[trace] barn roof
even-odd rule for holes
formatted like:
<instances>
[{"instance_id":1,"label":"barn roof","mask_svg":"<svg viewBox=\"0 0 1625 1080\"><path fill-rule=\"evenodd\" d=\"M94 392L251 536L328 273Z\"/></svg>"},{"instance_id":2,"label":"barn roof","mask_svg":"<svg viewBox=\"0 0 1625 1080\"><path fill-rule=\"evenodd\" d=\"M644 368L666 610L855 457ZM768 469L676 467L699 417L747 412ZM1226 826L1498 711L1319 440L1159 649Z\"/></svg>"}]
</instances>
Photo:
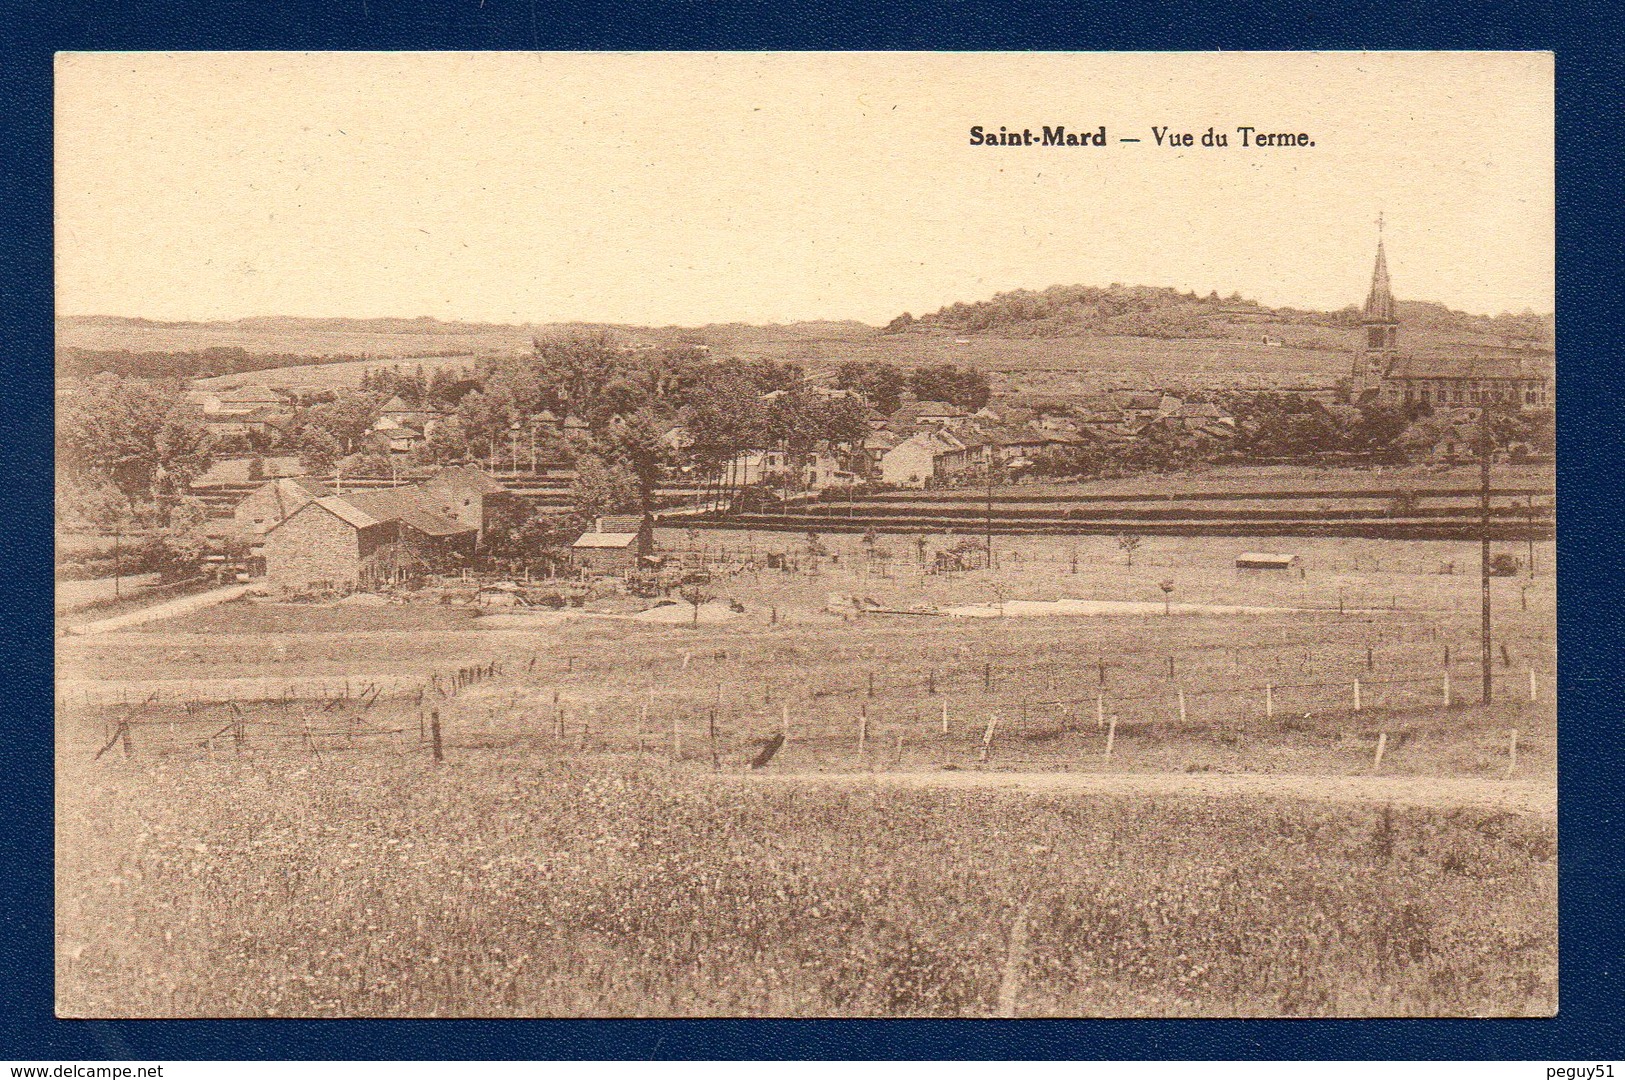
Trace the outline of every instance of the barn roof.
<instances>
[{"instance_id":1,"label":"barn roof","mask_svg":"<svg viewBox=\"0 0 1625 1080\"><path fill-rule=\"evenodd\" d=\"M460 487L477 494L490 494L506 491L505 486L475 465L447 466L440 469L430 478L431 482L449 484Z\"/></svg>"},{"instance_id":2,"label":"barn roof","mask_svg":"<svg viewBox=\"0 0 1625 1080\"><path fill-rule=\"evenodd\" d=\"M381 522L396 521L418 532L431 536L446 536L478 531L474 526L462 524L440 512L420 488L383 489L350 495L345 497L352 505Z\"/></svg>"},{"instance_id":3,"label":"barn roof","mask_svg":"<svg viewBox=\"0 0 1625 1080\"><path fill-rule=\"evenodd\" d=\"M344 497L334 496L327 496L313 500L313 504L323 509L358 529L372 527L383 523L383 519L376 518Z\"/></svg>"}]
</instances>

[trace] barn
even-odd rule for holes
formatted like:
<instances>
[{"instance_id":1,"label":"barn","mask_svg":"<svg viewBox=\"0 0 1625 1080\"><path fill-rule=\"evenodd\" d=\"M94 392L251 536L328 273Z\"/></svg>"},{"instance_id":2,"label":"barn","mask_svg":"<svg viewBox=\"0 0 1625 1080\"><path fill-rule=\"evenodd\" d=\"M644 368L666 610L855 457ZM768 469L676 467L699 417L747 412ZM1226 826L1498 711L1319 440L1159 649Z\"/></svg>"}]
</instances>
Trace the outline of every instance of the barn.
<instances>
[{"instance_id":1,"label":"barn","mask_svg":"<svg viewBox=\"0 0 1625 1080\"><path fill-rule=\"evenodd\" d=\"M409 564L425 569L444 568L463 563L472 556L477 530L438 512L421 493L412 489L391 489L350 495L315 498L266 531L263 546L267 584L290 589L355 587L382 575L386 569Z\"/></svg>"}]
</instances>

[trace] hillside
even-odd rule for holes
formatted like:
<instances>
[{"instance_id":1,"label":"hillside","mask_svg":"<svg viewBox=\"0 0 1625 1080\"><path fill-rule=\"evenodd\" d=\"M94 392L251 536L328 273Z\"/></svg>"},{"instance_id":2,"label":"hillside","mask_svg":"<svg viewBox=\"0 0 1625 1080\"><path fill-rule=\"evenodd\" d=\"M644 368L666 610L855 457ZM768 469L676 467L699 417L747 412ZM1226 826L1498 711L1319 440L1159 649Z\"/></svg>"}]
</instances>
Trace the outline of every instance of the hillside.
<instances>
[{"instance_id":1,"label":"hillside","mask_svg":"<svg viewBox=\"0 0 1625 1080\"><path fill-rule=\"evenodd\" d=\"M920 318L903 315L883 329L852 321L816 321L780 325L712 324L698 327L444 322L430 317L371 319L267 317L204 323L113 317L62 317L56 322L59 378L113 370L132 375L213 376L221 387L250 381L286 385L356 385L366 368L395 363L433 367L471 365L482 357L527 351L538 334L604 332L633 345L705 344L718 353L798 364L813 375L847 361L889 363L903 368L949 362L988 371L996 393L1075 394L1122 386L1273 388L1328 387L1347 374L1358 322L1356 309L1328 312L1268 308L1233 294L1224 299L1162 288L1114 285L1106 288L1071 286L1000 294L988 300L950 305ZM1454 311L1436 303L1400 302L1404 347L1419 351L1552 340L1552 316L1480 316Z\"/></svg>"},{"instance_id":2,"label":"hillside","mask_svg":"<svg viewBox=\"0 0 1625 1080\"><path fill-rule=\"evenodd\" d=\"M1222 299L1216 291L1203 296L1170 288L1113 284L1104 288L1083 285L1053 286L1041 291L1015 290L979 302L956 302L917 319L905 312L885 327L888 334L926 333L983 334L1012 337L1067 337L1091 335L1173 338L1221 339L1235 337L1239 326L1274 325L1323 329L1335 336L1359 324L1359 310L1353 306L1332 312L1266 307L1235 294ZM1484 344L1523 342L1549 344L1553 336L1553 317L1533 314L1472 315L1432 302L1399 301L1397 314L1405 327L1459 336L1464 339L1485 338Z\"/></svg>"}]
</instances>

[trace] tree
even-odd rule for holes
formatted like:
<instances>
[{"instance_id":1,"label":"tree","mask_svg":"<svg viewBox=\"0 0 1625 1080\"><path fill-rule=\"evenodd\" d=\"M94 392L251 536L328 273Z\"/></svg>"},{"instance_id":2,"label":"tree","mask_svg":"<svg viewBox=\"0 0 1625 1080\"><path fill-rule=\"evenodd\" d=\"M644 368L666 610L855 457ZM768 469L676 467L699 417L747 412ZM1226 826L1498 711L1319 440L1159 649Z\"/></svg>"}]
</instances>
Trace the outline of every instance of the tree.
<instances>
[{"instance_id":1,"label":"tree","mask_svg":"<svg viewBox=\"0 0 1625 1080\"><path fill-rule=\"evenodd\" d=\"M872 408L884 414L891 414L900 407L902 394L908 380L900 369L890 363L866 363L858 361L847 361L838 366L835 381L836 388L854 390L861 394Z\"/></svg>"},{"instance_id":2,"label":"tree","mask_svg":"<svg viewBox=\"0 0 1625 1080\"><path fill-rule=\"evenodd\" d=\"M1132 567L1133 554L1142 543L1141 537L1135 534L1125 533L1117 536L1117 543L1120 549L1124 551L1127 559L1127 566Z\"/></svg>"},{"instance_id":3,"label":"tree","mask_svg":"<svg viewBox=\"0 0 1625 1080\"><path fill-rule=\"evenodd\" d=\"M128 527L133 515L129 500L117 487L102 477L59 470L56 477L55 494L55 517L60 526L105 532L121 527Z\"/></svg>"},{"instance_id":4,"label":"tree","mask_svg":"<svg viewBox=\"0 0 1625 1080\"><path fill-rule=\"evenodd\" d=\"M306 423L295 427L289 436L289 444L298 454L301 465L307 473L322 475L332 471L341 454L341 448L337 440L324 426Z\"/></svg>"},{"instance_id":5,"label":"tree","mask_svg":"<svg viewBox=\"0 0 1625 1080\"><path fill-rule=\"evenodd\" d=\"M470 454L496 456L496 448L506 441L509 429L513 426L517 413L513 400L507 393L476 390L464 396L457 407L455 419Z\"/></svg>"},{"instance_id":6,"label":"tree","mask_svg":"<svg viewBox=\"0 0 1625 1080\"><path fill-rule=\"evenodd\" d=\"M74 393L57 398L57 441L59 465L84 475L103 478L117 487L130 502L155 498L161 485L169 491L207 469L212 455L212 442L202 422L178 406L175 397L148 383L114 378L101 378L83 383Z\"/></svg>"},{"instance_id":7,"label":"tree","mask_svg":"<svg viewBox=\"0 0 1625 1080\"><path fill-rule=\"evenodd\" d=\"M576 463L577 476L572 484L570 492L573 511L587 521L609 513L622 512L639 506L637 477L623 463L607 461L599 456L588 454L580 457Z\"/></svg>"},{"instance_id":8,"label":"tree","mask_svg":"<svg viewBox=\"0 0 1625 1080\"><path fill-rule=\"evenodd\" d=\"M324 430L345 454L352 453L379 417L384 401L375 393L347 390L336 392L333 402L311 406L301 418L300 427L313 426Z\"/></svg>"},{"instance_id":9,"label":"tree","mask_svg":"<svg viewBox=\"0 0 1625 1080\"><path fill-rule=\"evenodd\" d=\"M919 400L942 401L974 411L985 406L991 395L991 387L986 375L979 371L950 364L916 367L908 376L908 385Z\"/></svg>"},{"instance_id":10,"label":"tree","mask_svg":"<svg viewBox=\"0 0 1625 1080\"><path fill-rule=\"evenodd\" d=\"M714 594L708 592L696 585L690 585L683 588L680 592L681 597L692 606L692 621L690 625L697 626L699 610L702 605L708 603L715 598Z\"/></svg>"}]
</instances>

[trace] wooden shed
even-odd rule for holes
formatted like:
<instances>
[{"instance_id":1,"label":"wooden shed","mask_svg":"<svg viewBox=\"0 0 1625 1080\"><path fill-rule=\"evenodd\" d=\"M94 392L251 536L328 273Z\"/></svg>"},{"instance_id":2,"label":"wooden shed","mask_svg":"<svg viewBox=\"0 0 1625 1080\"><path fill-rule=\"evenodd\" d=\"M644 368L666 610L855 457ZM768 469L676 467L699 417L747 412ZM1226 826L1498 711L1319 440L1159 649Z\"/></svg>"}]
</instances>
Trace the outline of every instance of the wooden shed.
<instances>
[{"instance_id":1,"label":"wooden shed","mask_svg":"<svg viewBox=\"0 0 1625 1080\"><path fill-rule=\"evenodd\" d=\"M1294 567L1300 561L1296 554L1281 553L1245 552L1236 556L1235 565L1237 570L1258 571L1266 570L1287 571Z\"/></svg>"}]
</instances>

